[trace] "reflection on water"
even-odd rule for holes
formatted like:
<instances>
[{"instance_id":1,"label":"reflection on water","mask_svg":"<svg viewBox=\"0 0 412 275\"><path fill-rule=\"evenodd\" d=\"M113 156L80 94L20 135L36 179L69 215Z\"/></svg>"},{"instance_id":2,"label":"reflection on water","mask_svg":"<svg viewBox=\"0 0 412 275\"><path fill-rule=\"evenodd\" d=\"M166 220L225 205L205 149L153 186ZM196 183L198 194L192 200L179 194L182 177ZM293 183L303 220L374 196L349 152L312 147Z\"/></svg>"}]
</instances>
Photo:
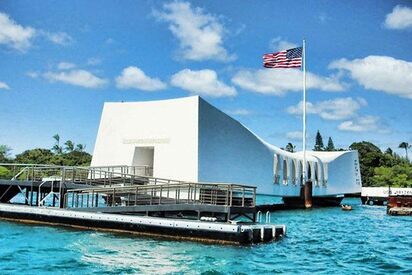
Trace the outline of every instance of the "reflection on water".
<instances>
[{"instance_id":1,"label":"reflection on water","mask_svg":"<svg viewBox=\"0 0 412 275\"><path fill-rule=\"evenodd\" d=\"M344 202L354 206L354 210L350 212L343 211L339 208L327 208L307 210L281 211L272 214L271 222L287 224L288 236L279 242L245 247L210 245L192 242L171 241L91 231L82 231L42 226L26 225L0 221L0 273L35 273L72 273L153 274L180 273L197 274L201 273L212 274L233 274L308 273L312 272L321 273L359 274L366 273L412 273L412 217L395 217L387 216L384 207L362 206L358 199L349 199Z\"/></svg>"},{"instance_id":2,"label":"reflection on water","mask_svg":"<svg viewBox=\"0 0 412 275\"><path fill-rule=\"evenodd\" d=\"M142 240L138 239L133 240L126 238L120 238L117 236L112 236L101 233L94 233L89 235L87 240L77 241L69 245L71 249L79 251L82 256L80 260L93 265L102 265L109 270L119 269L128 269L138 272L164 274L170 272L175 272L180 271L179 264L189 259L185 254L175 255L169 246L163 246L161 242L155 240L147 239Z\"/></svg>"}]
</instances>

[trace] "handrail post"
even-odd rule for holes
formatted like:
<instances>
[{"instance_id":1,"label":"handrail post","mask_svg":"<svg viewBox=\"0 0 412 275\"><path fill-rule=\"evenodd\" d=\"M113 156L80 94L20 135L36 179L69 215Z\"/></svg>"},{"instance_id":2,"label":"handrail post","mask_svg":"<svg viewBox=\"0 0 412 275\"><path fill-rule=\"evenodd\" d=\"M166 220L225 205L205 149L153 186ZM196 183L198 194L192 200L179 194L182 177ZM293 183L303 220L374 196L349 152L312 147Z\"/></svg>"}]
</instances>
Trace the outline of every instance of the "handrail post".
<instances>
[{"instance_id":1,"label":"handrail post","mask_svg":"<svg viewBox=\"0 0 412 275\"><path fill-rule=\"evenodd\" d=\"M162 192L162 185L160 185L160 189L159 200L159 206L161 204Z\"/></svg>"},{"instance_id":2,"label":"handrail post","mask_svg":"<svg viewBox=\"0 0 412 275\"><path fill-rule=\"evenodd\" d=\"M242 193L242 207L246 206L245 205L245 189L243 186Z\"/></svg>"},{"instance_id":3,"label":"handrail post","mask_svg":"<svg viewBox=\"0 0 412 275\"><path fill-rule=\"evenodd\" d=\"M113 186L113 192L112 196L113 194L112 201L112 207L115 206L115 189Z\"/></svg>"},{"instance_id":4,"label":"handrail post","mask_svg":"<svg viewBox=\"0 0 412 275\"><path fill-rule=\"evenodd\" d=\"M67 192L65 195L64 193L64 198L63 207L66 208L67 208L68 200L67 202L68 194Z\"/></svg>"},{"instance_id":5,"label":"handrail post","mask_svg":"<svg viewBox=\"0 0 412 275\"><path fill-rule=\"evenodd\" d=\"M230 206L232 206L233 194L233 192L232 185L229 185L230 193L229 207Z\"/></svg>"},{"instance_id":6,"label":"handrail post","mask_svg":"<svg viewBox=\"0 0 412 275\"><path fill-rule=\"evenodd\" d=\"M253 205L251 206L255 207L256 205L256 187L254 187L253 190L253 203L252 201Z\"/></svg>"},{"instance_id":7,"label":"handrail post","mask_svg":"<svg viewBox=\"0 0 412 275\"><path fill-rule=\"evenodd\" d=\"M187 203L190 203L191 199L190 200L191 196L191 185L189 182L188 186L187 199Z\"/></svg>"},{"instance_id":8,"label":"handrail post","mask_svg":"<svg viewBox=\"0 0 412 275\"><path fill-rule=\"evenodd\" d=\"M137 204L138 190L138 186L136 186L135 199L135 207Z\"/></svg>"},{"instance_id":9,"label":"handrail post","mask_svg":"<svg viewBox=\"0 0 412 275\"><path fill-rule=\"evenodd\" d=\"M227 186L226 189L226 195L225 202L225 206L228 206L229 200L229 194L230 190L229 192L229 186Z\"/></svg>"},{"instance_id":10,"label":"handrail post","mask_svg":"<svg viewBox=\"0 0 412 275\"><path fill-rule=\"evenodd\" d=\"M197 184L195 183L194 197L194 201L196 202L196 197L197 191L196 193L197 189Z\"/></svg>"}]
</instances>

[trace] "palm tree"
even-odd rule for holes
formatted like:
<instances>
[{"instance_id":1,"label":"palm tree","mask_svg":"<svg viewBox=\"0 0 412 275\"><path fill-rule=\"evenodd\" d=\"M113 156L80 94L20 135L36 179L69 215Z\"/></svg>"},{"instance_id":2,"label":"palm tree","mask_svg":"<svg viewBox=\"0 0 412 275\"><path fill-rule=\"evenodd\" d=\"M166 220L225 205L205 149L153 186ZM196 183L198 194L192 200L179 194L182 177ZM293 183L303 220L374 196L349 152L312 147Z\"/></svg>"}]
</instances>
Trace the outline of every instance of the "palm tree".
<instances>
[{"instance_id":1,"label":"palm tree","mask_svg":"<svg viewBox=\"0 0 412 275\"><path fill-rule=\"evenodd\" d=\"M62 147L60 145L60 136L57 134L56 134L52 137L54 138L56 142L52 149L56 154L61 154L62 152Z\"/></svg>"},{"instance_id":2,"label":"palm tree","mask_svg":"<svg viewBox=\"0 0 412 275\"><path fill-rule=\"evenodd\" d=\"M69 153L74 151L74 144L71 140L67 140L65 143L65 150Z\"/></svg>"},{"instance_id":3,"label":"palm tree","mask_svg":"<svg viewBox=\"0 0 412 275\"><path fill-rule=\"evenodd\" d=\"M9 146L5 145L0 145L0 162L7 162L8 158L9 160L11 148Z\"/></svg>"},{"instance_id":4,"label":"palm tree","mask_svg":"<svg viewBox=\"0 0 412 275\"><path fill-rule=\"evenodd\" d=\"M76 148L75 150L79 152L83 152L85 150L86 146L82 144L78 144L77 143Z\"/></svg>"},{"instance_id":5,"label":"palm tree","mask_svg":"<svg viewBox=\"0 0 412 275\"><path fill-rule=\"evenodd\" d=\"M408 145L410 144L406 142L403 142L399 144L399 148L401 148L405 149L406 155L406 159L409 160L408 157L408 149L411 148L412 145Z\"/></svg>"}]
</instances>

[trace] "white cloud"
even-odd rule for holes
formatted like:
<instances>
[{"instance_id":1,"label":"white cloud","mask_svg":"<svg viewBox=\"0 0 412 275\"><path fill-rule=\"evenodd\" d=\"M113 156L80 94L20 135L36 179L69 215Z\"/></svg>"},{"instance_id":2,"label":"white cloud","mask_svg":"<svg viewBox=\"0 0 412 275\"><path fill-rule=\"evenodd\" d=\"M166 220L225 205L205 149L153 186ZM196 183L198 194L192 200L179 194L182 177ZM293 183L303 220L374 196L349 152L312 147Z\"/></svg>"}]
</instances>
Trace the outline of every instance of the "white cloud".
<instances>
[{"instance_id":1,"label":"white cloud","mask_svg":"<svg viewBox=\"0 0 412 275\"><path fill-rule=\"evenodd\" d=\"M32 78L36 78L39 77L39 73L35 71L30 71L26 73L26 75Z\"/></svg>"},{"instance_id":2,"label":"white cloud","mask_svg":"<svg viewBox=\"0 0 412 275\"><path fill-rule=\"evenodd\" d=\"M350 118L356 116L358 110L367 105L366 99L360 98L354 99L350 97L344 98L336 98L331 100L327 100L314 103L306 102L307 114L315 114L326 120L341 120ZM303 110L303 102L301 101L296 105L288 107L287 110L288 113L298 115L302 114Z\"/></svg>"},{"instance_id":3,"label":"white cloud","mask_svg":"<svg viewBox=\"0 0 412 275\"><path fill-rule=\"evenodd\" d=\"M76 66L75 64L67 62L60 62L57 66L58 69L61 70L65 70L75 68Z\"/></svg>"},{"instance_id":4,"label":"white cloud","mask_svg":"<svg viewBox=\"0 0 412 275\"><path fill-rule=\"evenodd\" d=\"M397 59L387 56L368 56L362 59L356 59L352 60L342 59L332 62L329 67L338 69L349 72L350 77L357 81L361 85L367 89L377 90L407 98L412 99L412 62Z\"/></svg>"},{"instance_id":5,"label":"white cloud","mask_svg":"<svg viewBox=\"0 0 412 275\"><path fill-rule=\"evenodd\" d=\"M412 26L412 9L408 7L398 5L396 6L395 6L391 13L387 14L385 19L384 26L389 29L395 29L397 30L411 28Z\"/></svg>"},{"instance_id":6,"label":"white cloud","mask_svg":"<svg viewBox=\"0 0 412 275\"><path fill-rule=\"evenodd\" d=\"M246 90L259 93L266 94L277 95L279 96L291 91L302 91L302 73L300 70L292 69L260 69L258 70L242 70L236 73L232 80L233 83ZM306 89L318 89L324 91L332 91L330 92L342 91L345 89L345 85L341 83L337 77L333 76L329 77L320 76L307 72L307 80Z\"/></svg>"},{"instance_id":7,"label":"white cloud","mask_svg":"<svg viewBox=\"0 0 412 275\"><path fill-rule=\"evenodd\" d=\"M35 37L44 37L52 42L56 44L62 45L66 45L70 44L73 40L71 36L64 32L59 32L55 33L37 29L29 26L23 27L25 26L20 25L11 19L10 16L4 13L0 12L0 44L3 44L11 48L24 52L30 48Z\"/></svg>"},{"instance_id":8,"label":"white cloud","mask_svg":"<svg viewBox=\"0 0 412 275\"><path fill-rule=\"evenodd\" d=\"M384 126L383 126L378 116L359 116L354 119L342 122L343 123L339 124L338 129L343 131L358 132L372 132L372 131L380 133L387 133L390 131Z\"/></svg>"},{"instance_id":9,"label":"white cloud","mask_svg":"<svg viewBox=\"0 0 412 275\"><path fill-rule=\"evenodd\" d=\"M134 66L130 66L122 70L121 75L116 78L116 84L117 88L122 89L135 89L147 91L152 91L161 90L166 88L166 84L156 78L151 78L144 73L140 68Z\"/></svg>"},{"instance_id":10,"label":"white cloud","mask_svg":"<svg viewBox=\"0 0 412 275\"><path fill-rule=\"evenodd\" d=\"M0 44L3 44L9 47L23 52L27 50L31 45L34 38L36 34L36 30L31 27L24 27L18 24L14 21L6 14L0 12Z\"/></svg>"},{"instance_id":11,"label":"white cloud","mask_svg":"<svg viewBox=\"0 0 412 275\"><path fill-rule=\"evenodd\" d=\"M102 62L101 59L97 58L91 58L87 59L87 65L94 66L98 65Z\"/></svg>"},{"instance_id":12,"label":"white cloud","mask_svg":"<svg viewBox=\"0 0 412 275\"><path fill-rule=\"evenodd\" d=\"M286 138L289 140L299 141L302 140L303 135L302 131L293 131L291 132L287 132L286 134Z\"/></svg>"},{"instance_id":13,"label":"white cloud","mask_svg":"<svg viewBox=\"0 0 412 275\"><path fill-rule=\"evenodd\" d=\"M55 33L49 32L43 32L45 31L41 32L44 36L52 42L59 45L65 46L71 44L73 41L72 37L66 33L64 32L59 32Z\"/></svg>"},{"instance_id":14,"label":"white cloud","mask_svg":"<svg viewBox=\"0 0 412 275\"><path fill-rule=\"evenodd\" d=\"M235 57L229 54L223 45L223 37L225 33L223 25L219 22L218 18L210 14L205 13L201 8L191 7L190 2L183 2L175 1L163 5L163 11L155 11L154 16L159 19L168 22L170 30L180 43L181 56L185 59L198 61L207 60L212 60L229 61L234 59Z\"/></svg>"},{"instance_id":15,"label":"white cloud","mask_svg":"<svg viewBox=\"0 0 412 275\"><path fill-rule=\"evenodd\" d=\"M197 71L193 71L189 69L185 69L173 75L171 79L171 84L176 87L186 90L194 94L205 96L217 97L230 96L235 96L237 93L235 88L227 85L219 80L215 71L207 69Z\"/></svg>"},{"instance_id":16,"label":"white cloud","mask_svg":"<svg viewBox=\"0 0 412 275\"><path fill-rule=\"evenodd\" d=\"M107 84L108 80L100 78L89 72L85 70L68 70L70 71L50 72L43 73L43 77L52 82L56 81L65 83L86 88L98 88L102 87Z\"/></svg>"},{"instance_id":17,"label":"white cloud","mask_svg":"<svg viewBox=\"0 0 412 275\"><path fill-rule=\"evenodd\" d=\"M252 114L254 113L250 110L246 109L239 108L241 109L227 110L226 113L228 113L229 115L240 116L247 116Z\"/></svg>"},{"instance_id":18,"label":"white cloud","mask_svg":"<svg viewBox=\"0 0 412 275\"><path fill-rule=\"evenodd\" d=\"M280 37L275 37L277 38L273 38L270 43L270 48L275 51L280 51L289 49L298 47L298 45L292 42L291 42L284 40Z\"/></svg>"},{"instance_id":19,"label":"white cloud","mask_svg":"<svg viewBox=\"0 0 412 275\"><path fill-rule=\"evenodd\" d=\"M8 90L11 88L8 86L9 85L4 82L1 82L0 80L0 89L4 89Z\"/></svg>"}]
</instances>

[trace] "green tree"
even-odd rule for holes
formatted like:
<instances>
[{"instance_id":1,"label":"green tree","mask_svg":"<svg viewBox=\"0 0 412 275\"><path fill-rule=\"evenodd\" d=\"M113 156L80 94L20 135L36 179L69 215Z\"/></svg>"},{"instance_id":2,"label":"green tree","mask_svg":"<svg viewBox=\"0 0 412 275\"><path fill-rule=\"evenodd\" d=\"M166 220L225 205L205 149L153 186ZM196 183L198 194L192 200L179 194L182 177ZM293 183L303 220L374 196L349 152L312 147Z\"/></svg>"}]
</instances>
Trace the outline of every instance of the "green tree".
<instances>
[{"instance_id":1,"label":"green tree","mask_svg":"<svg viewBox=\"0 0 412 275\"><path fill-rule=\"evenodd\" d=\"M322 151L324 148L323 139L318 129L316 136L315 141L314 151Z\"/></svg>"},{"instance_id":2,"label":"green tree","mask_svg":"<svg viewBox=\"0 0 412 275\"><path fill-rule=\"evenodd\" d=\"M374 169L375 174L372 179L373 186L382 186L405 187L412 187L412 166L408 164L404 164L402 165L396 165L392 167L378 167Z\"/></svg>"},{"instance_id":3,"label":"green tree","mask_svg":"<svg viewBox=\"0 0 412 275\"><path fill-rule=\"evenodd\" d=\"M35 149L27 150L20 154L16 155L15 161L18 163L37 164L50 164L52 159L54 155L52 151L48 149L37 148Z\"/></svg>"},{"instance_id":4,"label":"green tree","mask_svg":"<svg viewBox=\"0 0 412 275\"><path fill-rule=\"evenodd\" d=\"M65 143L65 149L67 153L73 152L75 147L74 143L70 140L67 140Z\"/></svg>"},{"instance_id":5,"label":"green tree","mask_svg":"<svg viewBox=\"0 0 412 275\"><path fill-rule=\"evenodd\" d=\"M399 144L399 148L401 148L405 149L406 157L407 160L409 160L408 155L408 149L411 148L411 144L410 146L409 143L405 142L403 142Z\"/></svg>"},{"instance_id":6,"label":"green tree","mask_svg":"<svg viewBox=\"0 0 412 275\"><path fill-rule=\"evenodd\" d=\"M378 187L382 187L391 185L391 180L393 177L393 172L391 168L389 167L385 167L381 166L383 167L378 167L374 168L374 174L370 181L371 181L371 185Z\"/></svg>"},{"instance_id":7,"label":"green tree","mask_svg":"<svg viewBox=\"0 0 412 275\"><path fill-rule=\"evenodd\" d=\"M53 150L55 154L62 154L63 150L63 149L60 145L60 136L57 134L56 134L52 137L55 139L55 143L53 147L52 146L52 150Z\"/></svg>"},{"instance_id":8,"label":"green tree","mask_svg":"<svg viewBox=\"0 0 412 275\"><path fill-rule=\"evenodd\" d=\"M70 152L63 155L64 160L64 164L62 165L75 166L89 166L91 162L92 156L89 154L90 153L77 151L76 150L71 152Z\"/></svg>"},{"instance_id":9,"label":"green tree","mask_svg":"<svg viewBox=\"0 0 412 275\"><path fill-rule=\"evenodd\" d=\"M9 162L10 160L10 154L11 148L6 145L0 145L0 162L2 163Z\"/></svg>"},{"instance_id":10,"label":"green tree","mask_svg":"<svg viewBox=\"0 0 412 275\"><path fill-rule=\"evenodd\" d=\"M0 167L0 179L9 179L13 177L11 174L10 170L5 167L1 166Z\"/></svg>"},{"instance_id":11,"label":"green tree","mask_svg":"<svg viewBox=\"0 0 412 275\"><path fill-rule=\"evenodd\" d=\"M329 137L328 142L328 144L325 150L328 151L334 151L336 150L332 139L333 138Z\"/></svg>"},{"instance_id":12,"label":"green tree","mask_svg":"<svg viewBox=\"0 0 412 275\"><path fill-rule=\"evenodd\" d=\"M393 150L389 147L385 150L385 154L387 154L393 156Z\"/></svg>"},{"instance_id":13,"label":"green tree","mask_svg":"<svg viewBox=\"0 0 412 275\"><path fill-rule=\"evenodd\" d=\"M363 141L361 142L356 142L351 144L349 148L352 150L357 150L359 155L359 160L362 180L363 186L368 186L372 185L371 179L374 175L374 168L381 166L382 154L381 150L376 146L369 142Z\"/></svg>"},{"instance_id":14,"label":"green tree","mask_svg":"<svg viewBox=\"0 0 412 275\"><path fill-rule=\"evenodd\" d=\"M86 145L81 144L77 144L76 147L76 149L75 150L79 152L83 152L85 150L86 146Z\"/></svg>"},{"instance_id":15,"label":"green tree","mask_svg":"<svg viewBox=\"0 0 412 275\"><path fill-rule=\"evenodd\" d=\"M292 144L292 143L288 143L285 148L285 150L290 152L294 152L296 148L297 147Z\"/></svg>"}]
</instances>

